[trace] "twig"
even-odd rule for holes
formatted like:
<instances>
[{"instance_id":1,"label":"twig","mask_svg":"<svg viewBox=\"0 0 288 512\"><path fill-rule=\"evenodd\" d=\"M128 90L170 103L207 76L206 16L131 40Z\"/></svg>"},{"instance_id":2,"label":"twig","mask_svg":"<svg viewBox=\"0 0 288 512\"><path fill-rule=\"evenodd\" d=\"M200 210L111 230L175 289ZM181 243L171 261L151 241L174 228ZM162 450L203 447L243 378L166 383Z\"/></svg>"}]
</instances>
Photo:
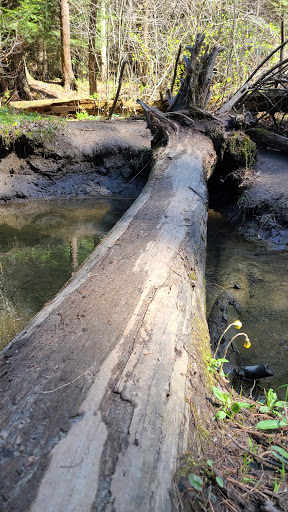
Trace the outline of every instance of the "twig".
<instances>
[{"instance_id":1,"label":"twig","mask_svg":"<svg viewBox=\"0 0 288 512\"><path fill-rule=\"evenodd\" d=\"M60 468L73 468L78 466L83 462L84 458L83 456L81 460L79 463L78 463L74 465L61 465Z\"/></svg>"},{"instance_id":2,"label":"twig","mask_svg":"<svg viewBox=\"0 0 288 512\"><path fill-rule=\"evenodd\" d=\"M127 58L125 58L122 63L120 71L119 80L117 91L115 96L114 101L109 113L107 120L110 120L113 114L120 92L122 84L123 72L124 74L125 67L128 61Z\"/></svg>"},{"instance_id":3,"label":"twig","mask_svg":"<svg viewBox=\"0 0 288 512\"><path fill-rule=\"evenodd\" d=\"M228 433L227 434L227 435L239 448L248 453L255 459L259 461L260 463L273 466L274 467L282 467L280 463L279 465L278 463L271 460L267 460L258 455L254 453L250 450L242 445L237 441Z\"/></svg>"},{"instance_id":4,"label":"twig","mask_svg":"<svg viewBox=\"0 0 288 512\"><path fill-rule=\"evenodd\" d=\"M252 393L256 385L256 381L255 379L252 387L250 390L249 394L249 398L252 400L253 398Z\"/></svg>"},{"instance_id":5,"label":"twig","mask_svg":"<svg viewBox=\"0 0 288 512\"><path fill-rule=\"evenodd\" d=\"M247 79L245 83L249 82L255 75L257 72L276 52L283 48L288 43L288 39L282 43L267 56L252 73Z\"/></svg>"},{"instance_id":6,"label":"twig","mask_svg":"<svg viewBox=\"0 0 288 512\"><path fill-rule=\"evenodd\" d=\"M78 380L85 375L88 375L89 373L90 372L86 371L85 372L76 378L72 381L62 385L57 388L53 389L55 390L44 391L40 391L39 394L48 394L53 393L63 388L72 384Z\"/></svg>"},{"instance_id":7,"label":"twig","mask_svg":"<svg viewBox=\"0 0 288 512\"><path fill-rule=\"evenodd\" d=\"M174 70L173 76L170 89L171 95L173 94L173 91L175 84L177 73L177 71L179 60L181 53L182 49L182 45L180 43L178 50L178 52L176 58Z\"/></svg>"}]
</instances>

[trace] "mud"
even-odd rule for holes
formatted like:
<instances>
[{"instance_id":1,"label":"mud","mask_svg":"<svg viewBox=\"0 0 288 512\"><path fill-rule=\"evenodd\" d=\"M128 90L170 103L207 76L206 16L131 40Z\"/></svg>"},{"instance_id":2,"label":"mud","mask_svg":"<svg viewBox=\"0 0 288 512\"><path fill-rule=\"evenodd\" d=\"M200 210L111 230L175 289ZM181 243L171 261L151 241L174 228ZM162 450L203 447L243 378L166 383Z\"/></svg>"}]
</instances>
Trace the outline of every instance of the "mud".
<instances>
[{"instance_id":1,"label":"mud","mask_svg":"<svg viewBox=\"0 0 288 512\"><path fill-rule=\"evenodd\" d=\"M287 156L277 150L258 150L256 164L253 170L246 173L245 180L241 183L242 193L235 204L228 206L226 212L228 216L236 225L241 234L248 240L255 240L264 241L268 247L273 250L284 250L288 248L288 163Z\"/></svg>"},{"instance_id":2,"label":"mud","mask_svg":"<svg viewBox=\"0 0 288 512\"><path fill-rule=\"evenodd\" d=\"M77 122L67 122L55 135L53 140L40 145L23 136L7 148L2 144L1 148L0 171L0 201L5 202L16 199L27 199L31 197L47 197L94 194L106 195L115 194L126 196L137 196L145 184L151 167L150 134L143 121L126 122L122 121L101 122L97 121L79 121Z\"/></svg>"}]
</instances>

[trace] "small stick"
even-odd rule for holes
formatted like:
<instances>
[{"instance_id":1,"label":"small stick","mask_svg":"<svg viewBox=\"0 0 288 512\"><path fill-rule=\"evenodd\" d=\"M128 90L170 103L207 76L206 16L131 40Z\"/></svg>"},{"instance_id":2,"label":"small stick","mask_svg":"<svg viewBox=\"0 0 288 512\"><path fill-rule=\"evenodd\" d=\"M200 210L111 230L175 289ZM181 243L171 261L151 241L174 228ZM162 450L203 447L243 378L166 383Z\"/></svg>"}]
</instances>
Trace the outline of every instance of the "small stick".
<instances>
[{"instance_id":1,"label":"small stick","mask_svg":"<svg viewBox=\"0 0 288 512\"><path fill-rule=\"evenodd\" d=\"M122 84L122 80L125 67L128 62L127 58L125 58L122 63L120 71L119 80L117 91L115 96L114 101L109 113L107 120L110 120L112 116L115 109L116 105L120 92Z\"/></svg>"},{"instance_id":2,"label":"small stick","mask_svg":"<svg viewBox=\"0 0 288 512\"><path fill-rule=\"evenodd\" d=\"M76 378L72 381L68 383L64 384L53 390L45 391L40 391L40 394L48 394L53 393L63 388L72 384L78 380L85 375L89 374L88 370L87 372L86 370L85 372Z\"/></svg>"},{"instance_id":3,"label":"small stick","mask_svg":"<svg viewBox=\"0 0 288 512\"><path fill-rule=\"evenodd\" d=\"M242 445L237 441L228 433L226 435L241 449L244 451L245 451L250 454L253 458L259 461L260 463L268 465L275 467L279 467L281 468L282 466L276 462L272 461L273 460L267 459L267 460L260 456L254 453L250 450Z\"/></svg>"},{"instance_id":4,"label":"small stick","mask_svg":"<svg viewBox=\"0 0 288 512\"><path fill-rule=\"evenodd\" d=\"M171 96L172 96L175 83L177 75L177 71L179 60L181 53L182 49L182 45L180 43L178 50L178 52L176 58L174 70L173 76L170 89Z\"/></svg>"}]
</instances>

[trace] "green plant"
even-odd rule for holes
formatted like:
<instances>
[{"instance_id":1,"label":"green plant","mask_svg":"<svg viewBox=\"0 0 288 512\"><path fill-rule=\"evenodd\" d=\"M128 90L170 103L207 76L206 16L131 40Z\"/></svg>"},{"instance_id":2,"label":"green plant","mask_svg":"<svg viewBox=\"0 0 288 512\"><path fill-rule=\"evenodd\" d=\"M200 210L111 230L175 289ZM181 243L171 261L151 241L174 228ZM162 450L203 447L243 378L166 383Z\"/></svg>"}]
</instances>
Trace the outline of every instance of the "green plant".
<instances>
[{"instance_id":1,"label":"green plant","mask_svg":"<svg viewBox=\"0 0 288 512\"><path fill-rule=\"evenodd\" d=\"M223 355L223 358L225 358L227 354L229 348L232 343L236 338L240 336L244 336L244 347L248 349L251 345L251 343L246 333L239 333L237 334L231 338L231 339L227 344L225 351ZM223 364L220 365L220 366L220 374L222 371Z\"/></svg>"},{"instance_id":2,"label":"green plant","mask_svg":"<svg viewBox=\"0 0 288 512\"><path fill-rule=\"evenodd\" d=\"M76 118L79 120L97 120L101 119L101 116L97 116L89 115L87 111L85 110L83 110L79 112L76 112Z\"/></svg>"},{"instance_id":3,"label":"green plant","mask_svg":"<svg viewBox=\"0 0 288 512\"><path fill-rule=\"evenodd\" d=\"M267 393L265 389L264 391L266 398L266 405L262 405L259 410L260 413L269 414L273 415L278 417L278 419L265 420L261 421L256 424L256 428L260 430L272 430L280 428L284 426L288 425L287 409L288 407L287 396L286 392L286 401L281 401L283 400L278 401L277 394L272 390L274 389L269 389Z\"/></svg>"},{"instance_id":4,"label":"green plant","mask_svg":"<svg viewBox=\"0 0 288 512\"><path fill-rule=\"evenodd\" d=\"M286 476L285 463L288 467L288 454L283 448L276 446L272 446L271 449L271 454L275 457L281 460L282 464L281 468L277 468L280 474L280 480L278 481L276 480L272 483L274 483L274 492L278 492L282 482L286 481Z\"/></svg>"},{"instance_id":5,"label":"green plant","mask_svg":"<svg viewBox=\"0 0 288 512\"><path fill-rule=\"evenodd\" d=\"M227 418L231 419L236 413L240 412L243 407L249 409L255 406L245 402L233 401L231 392L222 392L218 387L213 386L213 392L216 398L220 403L220 410L214 415L213 419L223 419Z\"/></svg>"},{"instance_id":6,"label":"green plant","mask_svg":"<svg viewBox=\"0 0 288 512\"><path fill-rule=\"evenodd\" d=\"M228 360L226 359L220 358L222 359L216 359L212 357L210 357L207 366L207 368L209 372L216 373L219 368L223 363L228 362ZM221 376L225 377L223 370L222 370L220 374Z\"/></svg>"},{"instance_id":7,"label":"green plant","mask_svg":"<svg viewBox=\"0 0 288 512\"><path fill-rule=\"evenodd\" d=\"M281 470L285 477L285 463L288 467L288 452L281 447L277 446L271 446L270 449L273 456L281 461L282 465L282 469Z\"/></svg>"},{"instance_id":8,"label":"green plant","mask_svg":"<svg viewBox=\"0 0 288 512\"><path fill-rule=\"evenodd\" d=\"M251 477L247 476L251 469L251 467L252 457L246 452L245 452L243 460L243 463L240 469L240 473L242 477L242 481L245 482L249 483L253 482L253 479Z\"/></svg>"},{"instance_id":9,"label":"green plant","mask_svg":"<svg viewBox=\"0 0 288 512\"><path fill-rule=\"evenodd\" d=\"M201 491L203 486L203 481L201 477L195 474L189 474L188 477L190 485L197 491Z\"/></svg>"},{"instance_id":10,"label":"green plant","mask_svg":"<svg viewBox=\"0 0 288 512\"><path fill-rule=\"evenodd\" d=\"M7 106L0 107L0 137L7 146L23 135L27 138L42 142L48 140L52 140L58 128L64 121L58 117L50 116L48 118L36 112L28 112L24 110L17 110Z\"/></svg>"},{"instance_id":11,"label":"green plant","mask_svg":"<svg viewBox=\"0 0 288 512\"><path fill-rule=\"evenodd\" d=\"M220 344L224 336L229 329L233 326L237 329L239 329L243 326L242 325L241 321L237 320L232 323L228 325L228 326L223 332L218 341L216 349L214 353L214 358L216 357L218 350L220 346Z\"/></svg>"},{"instance_id":12,"label":"green plant","mask_svg":"<svg viewBox=\"0 0 288 512\"><path fill-rule=\"evenodd\" d=\"M90 94L90 98L99 100L100 96L99 98L99 93L95 92L91 95Z\"/></svg>"},{"instance_id":13,"label":"green plant","mask_svg":"<svg viewBox=\"0 0 288 512\"><path fill-rule=\"evenodd\" d=\"M277 410L279 409L283 409L286 402L282 401L278 401L277 394L272 390L274 389L269 389L267 393L265 389L264 391L266 398L266 405L261 406L259 410L260 413L264 413L271 414L275 415L282 418L282 414Z\"/></svg>"},{"instance_id":14,"label":"green plant","mask_svg":"<svg viewBox=\"0 0 288 512\"><path fill-rule=\"evenodd\" d=\"M274 430L288 425L288 423L287 419L283 419L279 420L273 419L275 420L265 420L261 421L256 424L256 428L260 430Z\"/></svg>"}]
</instances>

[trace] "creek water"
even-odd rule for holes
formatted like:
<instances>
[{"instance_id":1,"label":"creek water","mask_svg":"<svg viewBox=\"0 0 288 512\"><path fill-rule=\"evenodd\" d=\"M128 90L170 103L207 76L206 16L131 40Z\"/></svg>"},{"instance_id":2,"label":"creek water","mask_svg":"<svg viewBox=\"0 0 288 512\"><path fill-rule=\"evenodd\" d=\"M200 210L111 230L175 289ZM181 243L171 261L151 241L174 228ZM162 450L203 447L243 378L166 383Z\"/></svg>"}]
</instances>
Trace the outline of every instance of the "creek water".
<instances>
[{"instance_id":1,"label":"creek water","mask_svg":"<svg viewBox=\"0 0 288 512\"><path fill-rule=\"evenodd\" d=\"M80 197L73 199L34 200L27 203L0 206L0 348L6 345L42 307L45 303L54 297L76 269L93 250L101 239L126 211L134 199L111 197ZM208 225L207 276L207 310L208 314L215 299L224 288L233 295L239 305L239 312L231 306L228 312L229 320L241 319L243 326L242 331L247 333L252 343L250 350L243 348L242 338L237 342L244 364L268 363L274 370L274 376L260 381L267 388L277 388L288 383L288 333L287 329L288 291L287 263L288 252L270 252L265 242L248 242L239 237L229 222L221 214L210 211ZM283 397L286 392L283 388L277 391L278 395Z\"/></svg>"},{"instance_id":2,"label":"creek water","mask_svg":"<svg viewBox=\"0 0 288 512\"><path fill-rule=\"evenodd\" d=\"M92 251L102 238L113 226L130 206L134 199L115 197L86 197L69 199L35 200L25 203L1 206L0 211L0 350L8 343L42 307L45 303L53 298L77 268Z\"/></svg>"},{"instance_id":3,"label":"creek water","mask_svg":"<svg viewBox=\"0 0 288 512\"><path fill-rule=\"evenodd\" d=\"M233 295L239 306L239 312L232 305L228 310L228 320L233 321L237 319L241 320L243 325L241 331L247 333L251 342L251 348L247 350L243 346L244 338L238 337L237 346L244 364L250 365L266 363L275 371L273 376L259 381L266 389L273 388L279 397L285 398L286 387L278 389L288 383L288 277L287 273L288 251L272 252L264 241L249 242L238 236L231 224L219 213L210 210L208 225L208 240L206 273L207 283L207 313L209 314L212 304L223 288ZM232 328L231 335L240 332Z\"/></svg>"}]
</instances>

